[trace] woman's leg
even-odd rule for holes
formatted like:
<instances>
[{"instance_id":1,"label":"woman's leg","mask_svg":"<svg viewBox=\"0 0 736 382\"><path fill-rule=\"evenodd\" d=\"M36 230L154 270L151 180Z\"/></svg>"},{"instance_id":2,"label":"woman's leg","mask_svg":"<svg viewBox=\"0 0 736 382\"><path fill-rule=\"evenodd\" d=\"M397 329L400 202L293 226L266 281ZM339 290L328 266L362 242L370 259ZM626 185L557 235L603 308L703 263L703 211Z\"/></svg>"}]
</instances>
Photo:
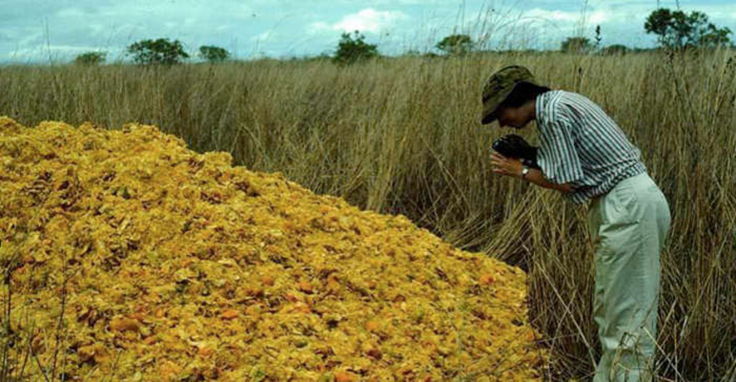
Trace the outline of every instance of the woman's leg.
<instances>
[{"instance_id":1,"label":"woman's leg","mask_svg":"<svg viewBox=\"0 0 736 382\"><path fill-rule=\"evenodd\" d=\"M595 381L651 381L655 348L660 269L659 256L670 225L669 207L662 193L645 173L625 180L600 199L589 218L596 245L595 261L596 271L594 298L594 319L598 325L598 332L602 347L602 355L596 371Z\"/></svg>"}]
</instances>

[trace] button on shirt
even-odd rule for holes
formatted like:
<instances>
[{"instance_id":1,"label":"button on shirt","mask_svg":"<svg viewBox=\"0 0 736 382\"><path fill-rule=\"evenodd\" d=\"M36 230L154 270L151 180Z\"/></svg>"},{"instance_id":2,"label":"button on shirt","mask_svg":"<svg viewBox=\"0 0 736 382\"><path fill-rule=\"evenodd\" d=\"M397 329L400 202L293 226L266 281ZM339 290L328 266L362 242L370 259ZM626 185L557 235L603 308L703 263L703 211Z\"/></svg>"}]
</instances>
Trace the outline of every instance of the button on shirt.
<instances>
[{"instance_id":1,"label":"button on shirt","mask_svg":"<svg viewBox=\"0 0 736 382\"><path fill-rule=\"evenodd\" d=\"M536 100L536 118L540 139L540 145L537 156L537 162L547 180L557 184L570 183L575 190L563 195L575 204L581 204L612 189L621 180L645 172L646 168L640 159L641 151L629 141L621 129L600 107L584 96L576 93L560 90L552 90L539 95Z\"/></svg>"}]
</instances>

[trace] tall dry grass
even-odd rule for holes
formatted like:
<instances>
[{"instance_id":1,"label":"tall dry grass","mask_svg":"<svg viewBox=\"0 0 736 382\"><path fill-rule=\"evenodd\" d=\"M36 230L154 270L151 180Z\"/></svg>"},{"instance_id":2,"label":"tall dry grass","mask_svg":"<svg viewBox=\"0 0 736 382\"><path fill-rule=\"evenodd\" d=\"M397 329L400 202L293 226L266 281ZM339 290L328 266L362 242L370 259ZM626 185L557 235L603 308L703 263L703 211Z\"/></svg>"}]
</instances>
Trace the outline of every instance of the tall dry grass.
<instances>
[{"instance_id":1,"label":"tall dry grass","mask_svg":"<svg viewBox=\"0 0 736 382\"><path fill-rule=\"evenodd\" d=\"M0 67L0 111L27 125L50 119L76 124L88 120L113 129L129 121L151 123L184 138L193 149L231 151L238 164L262 171L278 171L318 192L339 195L359 206L388 213L402 213L462 248L485 252L529 270L531 318L556 356L549 373L550 379L589 378L598 357L596 329L591 316L593 276L592 250L585 225L585 207L574 207L552 191L540 189L491 174L488 148L492 139L509 131L479 125L480 90L487 75L507 64L521 64L530 68L542 84L582 93L604 107L642 151L643 160L669 200L673 221L668 248L662 255L663 270L658 333L658 374L670 380L736 380L736 158L736 59L733 52L682 55L644 54L610 57L562 55L483 55L449 59L405 57L340 68L326 62L259 62L148 68L119 65L96 67ZM536 143L536 126L521 132Z\"/></svg>"}]
</instances>

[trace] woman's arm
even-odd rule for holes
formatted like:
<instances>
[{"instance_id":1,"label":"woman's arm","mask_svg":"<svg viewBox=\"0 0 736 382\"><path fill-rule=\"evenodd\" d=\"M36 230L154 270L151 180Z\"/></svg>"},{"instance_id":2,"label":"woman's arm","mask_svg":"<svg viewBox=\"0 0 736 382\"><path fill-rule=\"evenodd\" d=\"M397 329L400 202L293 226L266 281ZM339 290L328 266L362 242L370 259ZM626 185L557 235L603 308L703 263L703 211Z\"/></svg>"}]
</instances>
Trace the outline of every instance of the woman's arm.
<instances>
[{"instance_id":1,"label":"woman's arm","mask_svg":"<svg viewBox=\"0 0 736 382\"><path fill-rule=\"evenodd\" d=\"M552 183L546 180L543 175L542 171L535 169L530 169L526 176L523 178L519 175L519 178L524 179L539 186L546 188L553 189L566 193L573 191L574 188L568 183L560 184ZM521 174L521 168L518 173Z\"/></svg>"},{"instance_id":2,"label":"woman's arm","mask_svg":"<svg viewBox=\"0 0 736 382\"><path fill-rule=\"evenodd\" d=\"M569 183L559 184L549 182L543 175L542 171L535 169L530 169L526 176L522 178L521 174L523 166L520 160L511 158L507 158L497 153L493 153L491 161L494 167L492 172L504 175L526 180L541 187L557 190L561 192L566 193L573 191L574 188Z\"/></svg>"}]
</instances>

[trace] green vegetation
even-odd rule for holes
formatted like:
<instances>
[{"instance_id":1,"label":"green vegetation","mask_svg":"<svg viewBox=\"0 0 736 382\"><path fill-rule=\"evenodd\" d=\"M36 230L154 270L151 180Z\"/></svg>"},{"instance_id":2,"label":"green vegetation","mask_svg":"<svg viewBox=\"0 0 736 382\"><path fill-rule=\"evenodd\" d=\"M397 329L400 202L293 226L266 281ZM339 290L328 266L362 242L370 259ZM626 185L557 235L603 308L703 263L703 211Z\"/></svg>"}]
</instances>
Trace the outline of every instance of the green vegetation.
<instances>
[{"instance_id":1,"label":"green vegetation","mask_svg":"<svg viewBox=\"0 0 736 382\"><path fill-rule=\"evenodd\" d=\"M529 67L548 86L580 92L596 102L613 117L641 151L646 166L669 200L674 220L669 245L662 255L662 286L658 340L658 374L673 380L726 380L736 367L736 231L736 184L733 179L736 115L736 59L732 50L705 51L672 56L656 51L615 56L551 53L521 54L480 53L432 61L421 57L403 57L368 62L359 66L338 66L327 60L226 62L213 68L191 65L159 66L107 65L96 67L0 67L0 111L30 126L44 120L61 120L76 124L86 121L116 127L130 121L149 122L177 135L198 151L222 150L232 153L237 163L259 171L277 171L315 191L344 197L354 205L382 212L405 215L463 249L482 251L529 270L531 322L544 333L544 343L555 353L549 380L585 379L597 356L597 334L591 315L593 263L583 209L571 205L554 192L492 175L488 148L493 139L507 132L478 124L481 81L495 69L513 62ZM537 136L533 126L520 132L535 145Z\"/></svg>"},{"instance_id":2,"label":"green vegetation","mask_svg":"<svg viewBox=\"0 0 736 382\"><path fill-rule=\"evenodd\" d=\"M472 41L449 36L436 45L448 58L428 60L437 54L412 52L402 57L381 58L376 44L369 44L358 31L343 34L334 54L287 61L268 59L246 62L227 62L211 68L194 65L155 66L144 69L131 65L43 67L0 67L0 112L30 126L44 120L61 120L76 124L87 121L118 127L129 121L152 123L183 138L196 151L230 151L236 163L259 171L278 172L317 192L340 196L362 208L404 215L461 248L485 252L529 271L531 319L555 355L547 377L552 380L583 379L593 370L599 346L591 311L593 280L592 252L584 217L587 210L568 204L557 193L491 175L488 149L490 141L507 132L479 125L481 79L511 62L527 66L550 87L580 92L602 106L640 149L648 171L668 198L674 220L668 246L662 255L662 267L657 373L671 380L736 380L736 251L736 185L734 179L736 136L736 56L729 29L712 25L704 13L658 10L650 14L644 28L658 37L660 49L645 49L614 45L602 47L599 29L593 42L584 37L569 37L558 52L526 50L487 52L472 51ZM136 63L177 63L188 57L178 41L144 40L127 48ZM521 131L532 143L536 143L535 127ZM683 50L682 54L667 54L670 49ZM343 65L363 61L365 66Z\"/></svg>"},{"instance_id":3,"label":"green vegetation","mask_svg":"<svg viewBox=\"0 0 736 382\"><path fill-rule=\"evenodd\" d=\"M671 11L666 8L661 8L652 12L648 17L645 24L645 32L657 35L660 46L669 49L681 49L699 47L713 47L732 44L729 35L733 33L728 27L720 28L709 22L708 16L702 12L694 11L689 14L679 10Z\"/></svg>"},{"instance_id":4,"label":"green vegetation","mask_svg":"<svg viewBox=\"0 0 736 382\"><path fill-rule=\"evenodd\" d=\"M101 64L105 62L107 53L105 52L88 52L77 55L74 61L75 64L88 65L97 65Z\"/></svg>"},{"instance_id":5,"label":"green vegetation","mask_svg":"<svg viewBox=\"0 0 736 382\"><path fill-rule=\"evenodd\" d=\"M473 44L472 40L470 36L465 34L454 34L445 37L441 41L436 44L436 48L442 51L448 55L463 55L469 52L473 49Z\"/></svg>"},{"instance_id":6,"label":"green vegetation","mask_svg":"<svg viewBox=\"0 0 736 382\"><path fill-rule=\"evenodd\" d=\"M356 30L352 35L348 33L343 33L332 61L341 64L349 64L374 58L379 57L377 45L364 42L365 36Z\"/></svg>"},{"instance_id":7,"label":"green vegetation","mask_svg":"<svg viewBox=\"0 0 736 382\"><path fill-rule=\"evenodd\" d=\"M199 57L213 63L226 61L230 57L230 53L225 49L220 47L214 46L200 46L199 51Z\"/></svg>"},{"instance_id":8,"label":"green vegetation","mask_svg":"<svg viewBox=\"0 0 736 382\"><path fill-rule=\"evenodd\" d=\"M619 44L615 44L602 48L600 51L601 54L606 55L619 55L626 54L630 50L624 45Z\"/></svg>"},{"instance_id":9,"label":"green vegetation","mask_svg":"<svg viewBox=\"0 0 736 382\"><path fill-rule=\"evenodd\" d=\"M185 52L181 43L177 40L171 41L165 38L160 38L155 40L142 40L130 45L127 49L128 54L132 55L135 63L142 64L162 64L167 65L178 64L184 59L189 58L189 55Z\"/></svg>"},{"instance_id":10,"label":"green vegetation","mask_svg":"<svg viewBox=\"0 0 736 382\"><path fill-rule=\"evenodd\" d=\"M584 37L569 37L561 43L561 51L567 53L574 53L579 54L592 52L594 48L589 39Z\"/></svg>"},{"instance_id":11,"label":"green vegetation","mask_svg":"<svg viewBox=\"0 0 736 382\"><path fill-rule=\"evenodd\" d=\"M601 33L601 29L600 25L597 25L595 31L595 40L594 47L596 50L600 48L602 39Z\"/></svg>"}]
</instances>

